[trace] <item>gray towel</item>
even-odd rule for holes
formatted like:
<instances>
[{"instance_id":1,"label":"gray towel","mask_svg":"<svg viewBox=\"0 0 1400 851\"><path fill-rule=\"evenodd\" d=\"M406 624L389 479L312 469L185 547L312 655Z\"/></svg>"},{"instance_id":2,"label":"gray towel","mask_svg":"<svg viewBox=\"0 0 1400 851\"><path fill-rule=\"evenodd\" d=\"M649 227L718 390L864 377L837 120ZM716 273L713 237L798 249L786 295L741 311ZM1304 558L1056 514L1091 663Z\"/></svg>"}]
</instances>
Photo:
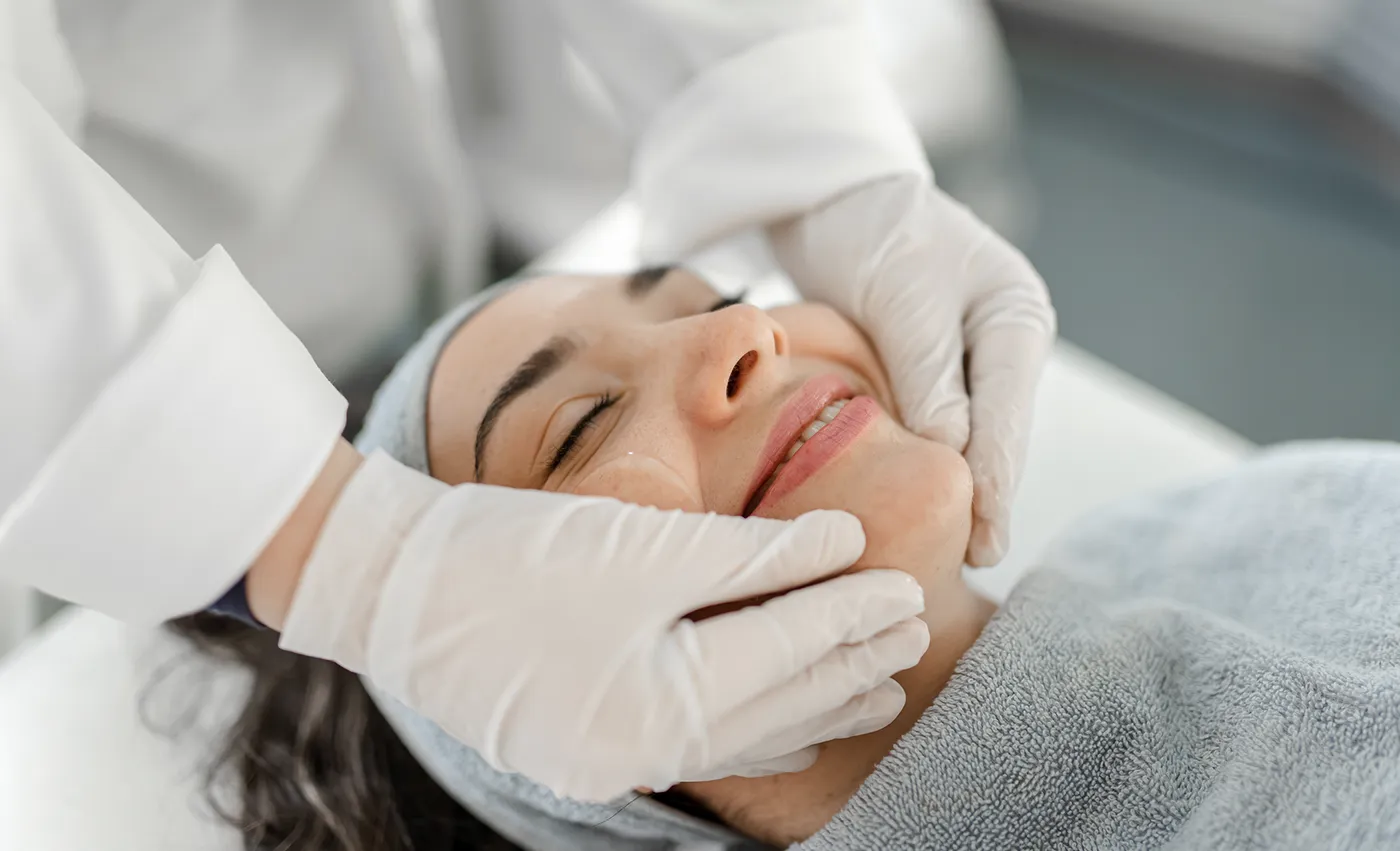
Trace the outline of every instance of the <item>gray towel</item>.
<instances>
[{"instance_id":1,"label":"gray towel","mask_svg":"<svg viewBox=\"0 0 1400 851\"><path fill-rule=\"evenodd\" d=\"M1050 551L1040 568L1016 588L935 702L838 815L801 849L924 849L1119 848L1400 849L1400 447L1378 444L1292 446L1267 453L1221 481L1098 515Z\"/></svg>"}]
</instances>

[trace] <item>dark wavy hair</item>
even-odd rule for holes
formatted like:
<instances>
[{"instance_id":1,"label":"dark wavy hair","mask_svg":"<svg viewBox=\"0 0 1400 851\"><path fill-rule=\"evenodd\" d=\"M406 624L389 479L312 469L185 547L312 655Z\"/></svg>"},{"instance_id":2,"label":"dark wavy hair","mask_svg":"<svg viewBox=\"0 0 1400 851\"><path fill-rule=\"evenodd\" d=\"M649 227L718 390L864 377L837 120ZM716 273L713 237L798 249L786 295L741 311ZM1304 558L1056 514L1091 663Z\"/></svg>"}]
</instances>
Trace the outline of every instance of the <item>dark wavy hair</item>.
<instances>
[{"instance_id":1,"label":"dark wavy hair","mask_svg":"<svg viewBox=\"0 0 1400 851\"><path fill-rule=\"evenodd\" d=\"M456 851L460 849L511 851L518 848L463 808L429 777L379 712L357 676L328 661L298 656L278 648L276 633L253 629L227 617L199 614L173 622L170 627L202 653L242 666L252 674L252 691L207 768L206 797L219 815L242 832L247 851ZM232 778L231 799L214 791L227 788Z\"/></svg>"}]
</instances>

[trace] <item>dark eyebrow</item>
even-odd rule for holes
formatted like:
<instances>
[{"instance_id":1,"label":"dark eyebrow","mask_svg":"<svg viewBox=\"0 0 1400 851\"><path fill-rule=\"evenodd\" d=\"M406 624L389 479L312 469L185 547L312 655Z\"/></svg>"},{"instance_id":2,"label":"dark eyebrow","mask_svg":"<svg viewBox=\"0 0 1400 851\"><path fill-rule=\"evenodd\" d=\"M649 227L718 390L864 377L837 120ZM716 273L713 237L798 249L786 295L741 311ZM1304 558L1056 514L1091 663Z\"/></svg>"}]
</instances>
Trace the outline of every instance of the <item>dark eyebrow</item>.
<instances>
[{"instance_id":1,"label":"dark eyebrow","mask_svg":"<svg viewBox=\"0 0 1400 851\"><path fill-rule=\"evenodd\" d=\"M483 456L490 434L506 406L520 396L541 383L561 367L576 350L576 344L567 338L556 336L522 362L498 390L482 416L476 435L474 451L474 476L477 481L481 481L483 470Z\"/></svg>"},{"instance_id":2,"label":"dark eyebrow","mask_svg":"<svg viewBox=\"0 0 1400 851\"><path fill-rule=\"evenodd\" d=\"M675 264L667 264L640 269L628 276L625 283L625 291L628 297L634 300L642 298L656 288L666 276L678 268Z\"/></svg>"}]
</instances>

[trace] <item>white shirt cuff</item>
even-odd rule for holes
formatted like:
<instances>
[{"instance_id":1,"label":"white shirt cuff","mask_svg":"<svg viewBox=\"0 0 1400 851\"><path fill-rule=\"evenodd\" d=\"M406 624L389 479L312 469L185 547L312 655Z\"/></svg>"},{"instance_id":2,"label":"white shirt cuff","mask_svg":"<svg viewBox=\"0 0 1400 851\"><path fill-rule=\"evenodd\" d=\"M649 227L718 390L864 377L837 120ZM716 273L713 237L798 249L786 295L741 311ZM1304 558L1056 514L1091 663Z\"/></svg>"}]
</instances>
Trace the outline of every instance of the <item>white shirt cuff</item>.
<instances>
[{"instance_id":1,"label":"white shirt cuff","mask_svg":"<svg viewBox=\"0 0 1400 851\"><path fill-rule=\"evenodd\" d=\"M345 401L321 373L303 346L251 288L224 250L216 246L201 261L197 280L139 352L104 387L0 523L0 561L7 577L131 622L152 623L205 607L235 583L297 504L326 462L344 423Z\"/></svg>"}]
</instances>

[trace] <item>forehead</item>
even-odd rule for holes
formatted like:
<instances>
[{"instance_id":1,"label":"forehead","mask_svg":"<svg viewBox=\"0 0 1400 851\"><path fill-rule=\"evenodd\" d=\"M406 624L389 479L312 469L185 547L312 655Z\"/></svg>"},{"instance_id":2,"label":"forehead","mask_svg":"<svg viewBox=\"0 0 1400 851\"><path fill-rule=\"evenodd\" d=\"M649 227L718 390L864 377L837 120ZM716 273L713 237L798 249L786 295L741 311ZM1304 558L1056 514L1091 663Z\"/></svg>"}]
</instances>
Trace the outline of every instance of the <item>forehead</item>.
<instances>
[{"instance_id":1,"label":"forehead","mask_svg":"<svg viewBox=\"0 0 1400 851\"><path fill-rule=\"evenodd\" d=\"M613 312L622 306L621 279L616 276L585 276L549 275L526 280L494 300L460 327L449 344L472 368L472 372L485 378L496 378L490 382L492 390L523 360L554 336L568 331L588 314Z\"/></svg>"},{"instance_id":2,"label":"forehead","mask_svg":"<svg viewBox=\"0 0 1400 851\"><path fill-rule=\"evenodd\" d=\"M475 425L497 389L520 363L556 335L569 330L582 317L599 311L609 303L618 309L623 303L620 277L550 275L525 281L510 289L465 322L444 347L435 370L429 395L429 429L444 437L442 425L450 421L456 434L467 421Z\"/></svg>"}]
</instances>

